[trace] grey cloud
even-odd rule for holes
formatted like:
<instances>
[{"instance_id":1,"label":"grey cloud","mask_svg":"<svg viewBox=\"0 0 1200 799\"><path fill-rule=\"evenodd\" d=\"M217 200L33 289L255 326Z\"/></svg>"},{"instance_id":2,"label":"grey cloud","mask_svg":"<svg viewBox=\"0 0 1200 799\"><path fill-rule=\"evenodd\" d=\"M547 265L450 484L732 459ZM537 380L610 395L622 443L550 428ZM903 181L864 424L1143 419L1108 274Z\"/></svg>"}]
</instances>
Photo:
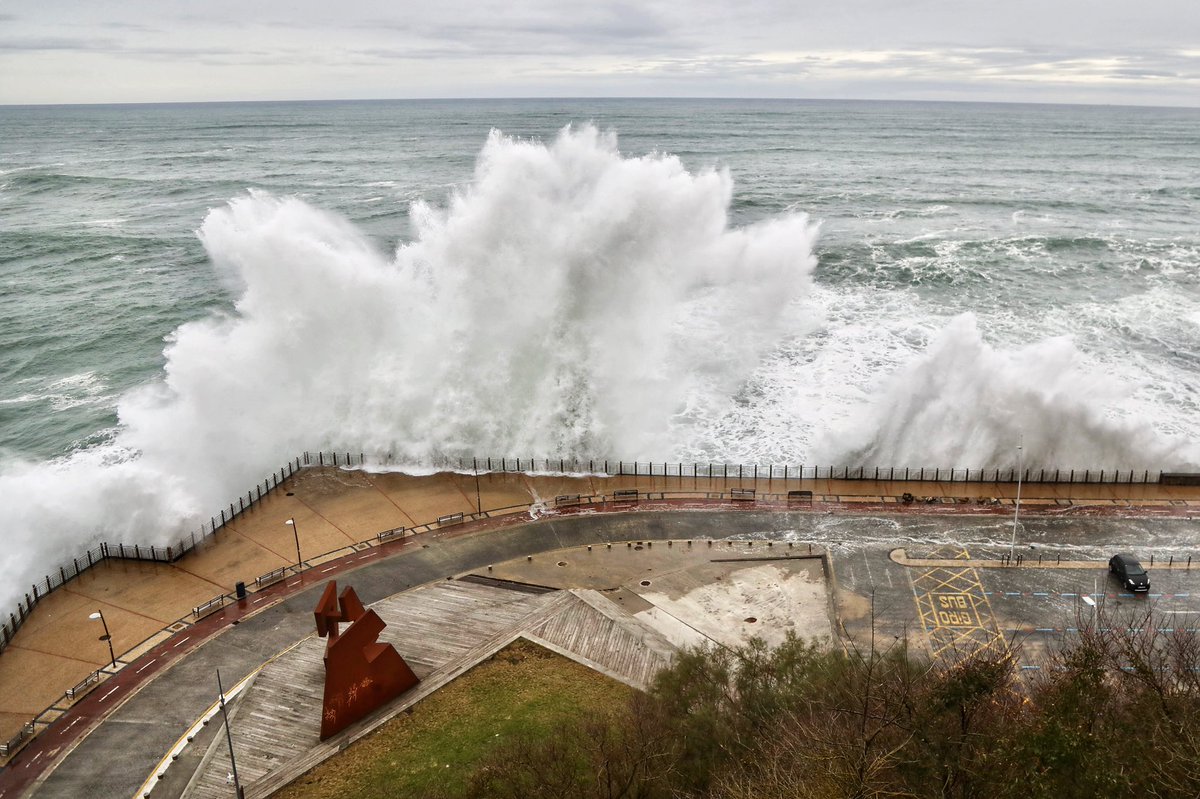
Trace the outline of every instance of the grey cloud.
<instances>
[{"instance_id":1,"label":"grey cloud","mask_svg":"<svg viewBox=\"0 0 1200 799\"><path fill-rule=\"evenodd\" d=\"M577 15L567 17L561 14L527 12L502 14L479 23L480 15L473 15L470 22L432 18L378 19L359 25L364 29L394 31L413 38L421 51L481 54L518 55L567 54L580 55L646 52L651 50L675 52L695 45L672 34L671 27L660 17L639 7L623 4L605 6L598 4ZM394 48L374 48L381 56Z\"/></svg>"},{"instance_id":2,"label":"grey cloud","mask_svg":"<svg viewBox=\"0 0 1200 799\"><path fill-rule=\"evenodd\" d=\"M241 59L250 56L260 56L266 54L250 52L243 49L219 47L146 46L131 45L109 38L86 38L50 37L40 38L32 37L20 39L0 39L0 52L14 53L41 52L67 52L94 53L161 60L175 60L181 58L203 58L228 57Z\"/></svg>"},{"instance_id":3,"label":"grey cloud","mask_svg":"<svg viewBox=\"0 0 1200 799\"><path fill-rule=\"evenodd\" d=\"M120 47L115 40L106 38L38 37L13 37L11 38L0 38L0 51L14 52L61 51L110 52Z\"/></svg>"}]
</instances>

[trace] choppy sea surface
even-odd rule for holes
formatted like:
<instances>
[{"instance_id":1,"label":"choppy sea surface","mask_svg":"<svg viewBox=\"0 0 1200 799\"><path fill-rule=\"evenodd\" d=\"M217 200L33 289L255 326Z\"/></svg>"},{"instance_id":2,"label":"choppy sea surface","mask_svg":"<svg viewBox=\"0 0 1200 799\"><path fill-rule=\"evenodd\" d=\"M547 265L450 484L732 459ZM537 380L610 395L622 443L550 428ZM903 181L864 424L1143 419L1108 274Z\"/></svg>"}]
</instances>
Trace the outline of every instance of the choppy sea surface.
<instances>
[{"instance_id":1,"label":"choppy sea surface","mask_svg":"<svg viewBox=\"0 0 1200 799\"><path fill-rule=\"evenodd\" d=\"M158 542L192 526L298 451L335 447L423 467L476 456L979 468L1024 465L1043 468L1200 469L1200 110L832 101L530 100L0 108L0 532L9 546L0 581L13 584L95 540Z\"/></svg>"}]
</instances>

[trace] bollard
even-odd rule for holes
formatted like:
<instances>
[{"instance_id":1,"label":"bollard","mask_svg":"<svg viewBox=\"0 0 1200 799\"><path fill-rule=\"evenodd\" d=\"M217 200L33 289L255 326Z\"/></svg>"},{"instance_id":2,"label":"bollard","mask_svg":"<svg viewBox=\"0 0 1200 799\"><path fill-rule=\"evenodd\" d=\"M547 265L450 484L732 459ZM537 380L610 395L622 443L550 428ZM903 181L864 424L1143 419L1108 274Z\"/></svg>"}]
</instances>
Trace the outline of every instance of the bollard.
<instances>
[{"instance_id":1,"label":"bollard","mask_svg":"<svg viewBox=\"0 0 1200 799\"><path fill-rule=\"evenodd\" d=\"M1154 554L1152 553L1150 560L1150 563L1153 567L1154 563Z\"/></svg>"}]
</instances>

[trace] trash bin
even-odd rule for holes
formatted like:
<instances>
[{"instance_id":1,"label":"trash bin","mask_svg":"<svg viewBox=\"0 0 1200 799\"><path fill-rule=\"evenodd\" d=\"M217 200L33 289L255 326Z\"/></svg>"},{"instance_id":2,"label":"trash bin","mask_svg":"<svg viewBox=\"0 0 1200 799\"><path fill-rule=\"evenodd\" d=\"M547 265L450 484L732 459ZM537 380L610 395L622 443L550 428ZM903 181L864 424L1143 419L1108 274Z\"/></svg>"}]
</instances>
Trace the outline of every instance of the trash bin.
<instances>
[{"instance_id":1,"label":"trash bin","mask_svg":"<svg viewBox=\"0 0 1200 799\"><path fill-rule=\"evenodd\" d=\"M245 599L247 595L246 586L244 582L237 582L235 588L236 597L239 601Z\"/></svg>"}]
</instances>

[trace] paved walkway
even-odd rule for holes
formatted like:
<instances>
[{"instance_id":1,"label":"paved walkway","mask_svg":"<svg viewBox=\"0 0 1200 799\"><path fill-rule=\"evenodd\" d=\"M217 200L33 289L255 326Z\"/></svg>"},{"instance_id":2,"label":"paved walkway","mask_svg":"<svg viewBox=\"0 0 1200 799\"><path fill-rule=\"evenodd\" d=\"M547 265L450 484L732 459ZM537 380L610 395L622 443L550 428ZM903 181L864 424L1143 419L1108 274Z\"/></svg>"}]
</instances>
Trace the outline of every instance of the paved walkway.
<instances>
[{"instance_id":1,"label":"paved walkway","mask_svg":"<svg viewBox=\"0 0 1200 799\"><path fill-rule=\"evenodd\" d=\"M223 679L234 685L271 657L311 634L313 609L326 579L343 574L366 604L416 586L471 571L485 571L488 564L568 546L602 545L607 541L683 539L785 531L795 526L789 514L742 512L664 514L648 513L573 515L493 529L485 535L443 533L431 535L358 563L345 558L326 574L290 588L298 592L257 612L232 606L222 613L222 626L184 657L178 656L150 668L164 672L150 683L132 684L109 697L106 685L81 702L85 720L72 727L73 715L28 746L0 777L0 797L16 796L38 777L47 760L63 759L31 794L38 797L133 796L164 755L215 699L215 671L219 666ZM79 741L78 732L103 717L105 721ZM129 697L106 717L103 705L117 703L123 696ZM168 657L163 643L149 657ZM134 675L130 669L116 679Z\"/></svg>"},{"instance_id":2,"label":"paved walkway","mask_svg":"<svg viewBox=\"0 0 1200 799\"><path fill-rule=\"evenodd\" d=\"M0 740L4 740L46 707L57 706L41 720L50 723L70 710L72 718L49 729L57 736L68 723L84 729L103 703L115 704L124 685L141 681L193 647L239 612L254 614L276 596L324 580L333 573L390 555L400 543L379 544L373 537L381 530L420 525L457 512L469 517L480 508L512 508L513 519L528 519L528 505L537 502L553 507L557 496L604 497L616 490L634 488L655 498L657 505L644 499L641 507L731 507L717 498L736 488L757 490L756 503L733 503L744 509L785 509L787 490L813 491L816 511L833 509L917 513L1011 513L1016 485L989 483L914 482L653 477L583 478L493 474L479 476L443 474L423 477L308 468L221 531L203 547L172 565L108 560L44 599L0 659ZM1022 486L1023 513L1114 513L1200 515L1200 488L1133 484L1076 485L1035 483ZM277 584L252 595L241 609L197 621L189 616L191 608L214 596L232 592L234 584L295 562L296 543L288 519L295 518L305 564L312 567L288 586ZM82 700L68 701L62 692L108 662L108 652L88 614L103 609L120 659L116 676L101 675L103 682ZM28 769L36 753L30 750L0 776L0 782L19 766ZM482 530L507 523L501 518L478 521ZM54 746L39 746L43 758L54 758ZM136 676L125 672L125 665L138 658ZM911 505L899 501L905 492L917 497Z\"/></svg>"}]
</instances>

